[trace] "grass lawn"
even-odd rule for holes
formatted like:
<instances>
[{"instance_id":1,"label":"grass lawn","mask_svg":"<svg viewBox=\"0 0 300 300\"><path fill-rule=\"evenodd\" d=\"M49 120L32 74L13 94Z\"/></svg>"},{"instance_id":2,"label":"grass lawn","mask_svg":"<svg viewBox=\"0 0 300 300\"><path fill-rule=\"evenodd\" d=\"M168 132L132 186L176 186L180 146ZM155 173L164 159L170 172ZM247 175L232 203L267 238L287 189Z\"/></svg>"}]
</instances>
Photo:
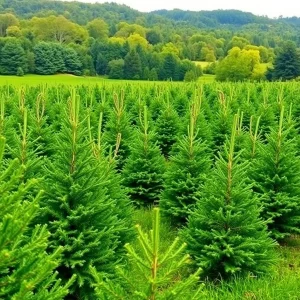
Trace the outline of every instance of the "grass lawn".
<instances>
[{"instance_id":1,"label":"grass lawn","mask_svg":"<svg viewBox=\"0 0 300 300\"><path fill-rule=\"evenodd\" d=\"M155 84L159 83L160 84L168 83L168 81L154 81L156 82L148 81L136 81L120 80L116 80L108 79L104 77L90 77L76 76L68 74L52 75L38 75L33 74L29 75L26 75L22 77L16 76L0 76L0 85L29 86L35 86L39 85L46 84L50 86L57 85L93 85L107 83L117 83L122 84L130 82L131 83L142 83L147 84L151 83ZM205 83L214 81L215 75L207 75L205 74L199 78L199 82ZM181 84L184 82L173 82L176 83Z\"/></svg>"},{"instance_id":2,"label":"grass lawn","mask_svg":"<svg viewBox=\"0 0 300 300\"><path fill-rule=\"evenodd\" d=\"M101 82L106 79L99 77L80 77L72 75L66 74L60 75L26 75L22 77L16 76L0 76L0 85L13 85L17 86L24 85L28 85L33 86L42 84L53 85L61 84L68 85L96 84Z\"/></svg>"}]
</instances>

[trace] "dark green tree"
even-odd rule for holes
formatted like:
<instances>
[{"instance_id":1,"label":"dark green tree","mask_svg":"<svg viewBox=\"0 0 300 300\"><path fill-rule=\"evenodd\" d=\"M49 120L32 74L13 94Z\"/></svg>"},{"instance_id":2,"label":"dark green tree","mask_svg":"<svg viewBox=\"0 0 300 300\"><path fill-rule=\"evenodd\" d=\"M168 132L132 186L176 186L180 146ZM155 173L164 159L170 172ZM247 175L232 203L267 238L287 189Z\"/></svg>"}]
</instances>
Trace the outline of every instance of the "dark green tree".
<instances>
[{"instance_id":1,"label":"dark green tree","mask_svg":"<svg viewBox=\"0 0 300 300\"><path fill-rule=\"evenodd\" d=\"M225 146L224 155L219 155L215 165L215 169L205 184L201 192L201 201L198 201L196 209L191 215L188 222L187 228L183 230L182 235L188 245L188 251L192 256L197 266L203 268L204 274L209 277L214 278L218 277L225 278L238 275L257 274L269 272L271 266L275 263L274 241L268 236L266 222L259 218L261 209L258 200L254 195L251 189L251 185L247 184L247 174L248 162L242 163L240 160L240 153L235 153L235 133L237 125L237 116L235 116L231 138Z\"/></svg>"},{"instance_id":2,"label":"dark green tree","mask_svg":"<svg viewBox=\"0 0 300 300\"><path fill-rule=\"evenodd\" d=\"M108 63L109 77L111 79L123 79L124 77L124 60L122 59L118 59L116 60L112 60Z\"/></svg>"},{"instance_id":3,"label":"dark green tree","mask_svg":"<svg viewBox=\"0 0 300 300\"><path fill-rule=\"evenodd\" d=\"M179 71L180 67L178 63L178 61L174 54L170 54L169 52L164 58L164 59L162 67L160 71L160 79L165 80L169 80L167 79L175 80L173 81L179 80Z\"/></svg>"},{"instance_id":4,"label":"dark green tree","mask_svg":"<svg viewBox=\"0 0 300 300\"><path fill-rule=\"evenodd\" d=\"M71 74L78 75L78 76L82 74L82 64L78 55L74 49L69 47L66 47L64 50L64 60L65 64L66 72Z\"/></svg>"},{"instance_id":5,"label":"dark green tree","mask_svg":"<svg viewBox=\"0 0 300 300\"><path fill-rule=\"evenodd\" d=\"M121 244L121 236L128 231L126 221L118 216L119 209L115 200L110 198L105 188L104 178L101 162L94 156L88 136L88 131L79 118L80 106L79 99L73 91L70 101L68 115L62 120L62 128L53 142L53 155L45 170L45 178L44 185L45 195L41 202L41 210L36 222L48 224L51 235L51 246L55 248L59 245L64 247L62 262L57 270L60 277L64 282L76 274L77 278L71 289L72 298L94 298L90 285L91 276L88 267L92 264L99 271L106 273L112 273L116 264L122 257L123 248Z\"/></svg>"},{"instance_id":6,"label":"dark green tree","mask_svg":"<svg viewBox=\"0 0 300 300\"><path fill-rule=\"evenodd\" d=\"M1 74L10 75L17 75L19 67L20 69L21 67L23 71L27 71L27 59L26 54L20 43L17 39L8 39L5 44L0 53L0 70Z\"/></svg>"},{"instance_id":7,"label":"dark green tree","mask_svg":"<svg viewBox=\"0 0 300 300\"><path fill-rule=\"evenodd\" d=\"M53 47L52 43L39 42L34 48L35 62L35 70L37 74L45 75L54 74L57 72L57 67L55 64L55 60L60 58L56 58L54 55Z\"/></svg>"},{"instance_id":8,"label":"dark green tree","mask_svg":"<svg viewBox=\"0 0 300 300\"><path fill-rule=\"evenodd\" d=\"M287 41L284 45L280 50L275 59L274 68L268 70L267 78L271 80L290 80L299 76L300 76L300 56L297 50L295 43L291 41Z\"/></svg>"},{"instance_id":9,"label":"dark green tree","mask_svg":"<svg viewBox=\"0 0 300 300\"><path fill-rule=\"evenodd\" d=\"M105 57L102 53L99 53L97 56L96 64L95 69L96 69L96 73L99 75L105 75L107 73L108 63L107 59Z\"/></svg>"},{"instance_id":10,"label":"dark green tree","mask_svg":"<svg viewBox=\"0 0 300 300\"><path fill-rule=\"evenodd\" d=\"M124 77L127 79L140 79L142 76L142 69L141 60L139 54L134 50L132 50L125 56L124 61Z\"/></svg>"},{"instance_id":11,"label":"dark green tree","mask_svg":"<svg viewBox=\"0 0 300 300\"><path fill-rule=\"evenodd\" d=\"M114 94L114 107L110 112L108 121L105 126L105 129L103 135L103 141L108 151L106 152L113 152L116 160L116 166L117 170L121 171L123 169L125 161L129 157L130 151L130 145L132 141L132 130L130 126L130 119L128 114L126 110L124 99L124 91L122 91L120 97L116 94Z\"/></svg>"},{"instance_id":12,"label":"dark green tree","mask_svg":"<svg viewBox=\"0 0 300 300\"><path fill-rule=\"evenodd\" d=\"M149 126L146 106L144 109L144 121L141 117L141 128L136 131L135 138L131 145L131 152L125 165L122 173L124 186L128 188L129 195L134 203L138 206L149 206L157 203L159 199L159 196L162 190L163 180L163 175L165 167L165 162L163 157L160 152L160 150L156 143L155 144L153 133L149 130Z\"/></svg>"},{"instance_id":13,"label":"dark green tree","mask_svg":"<svg viewBox=\"0 0 300 300\"><path fill-rule=\"evenodd\" d=\"M157 143L160 148L163 155L167 158L169 157L171 150L177 139L177 136L179 132L180 126L180 120L178 115L172 106L169 101L164 105L163 111L160 114L155 123L155 128Z\"/></svg>"},{"instance_id":14,"label":"dark green tree","mask_svg":"<svg viewBox=\"0 0 300 300\"><path fill-rule=\"evenodd\" d=\"M191 113L190 124L188 127L188 134L179 139L176 148L176 154L171 157L164 178L164 189L161 196L160 205L163 214L169 217L174 225L180 226L185 224L189 215L196 205L197 201L201 201L201 189L211 168L211 163L208 150L206 143L197 137L198 131L195 130L197 116Z\"/></svg>"},{"instance_id":15,"label":"dark green tree","mask_svg":"<svg viewBox=\"0 0 300 300\"><path fill-rule=\"evenodd\" d=\"M253 163L253 168L251 174L251 179L253 180L254 190L261 202L262 208L261 215L264 220L268 221L268 228L274 238L280 240L291 235L300 233L300 201L299 197L300 189L300 161L297 155L297 140L289 135L293 128L287 125L283 118L283 110L282 108L279 126L271 128L271 132L266 136L267 144L258 144L256 158Z\"/></svg>"}]
</instances>

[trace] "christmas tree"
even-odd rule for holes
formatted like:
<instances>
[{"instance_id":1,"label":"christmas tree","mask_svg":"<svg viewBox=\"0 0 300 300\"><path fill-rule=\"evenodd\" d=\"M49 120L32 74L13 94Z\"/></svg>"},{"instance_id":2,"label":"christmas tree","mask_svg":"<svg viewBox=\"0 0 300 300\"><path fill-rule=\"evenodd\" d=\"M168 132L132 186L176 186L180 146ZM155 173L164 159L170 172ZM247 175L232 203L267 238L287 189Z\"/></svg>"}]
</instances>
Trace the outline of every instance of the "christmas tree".
<instances>
[{"instance_id":1,"label":"christmas tree","mask_svg":"<svg viewBox=\"0 0 300 300\"><path fill-rule=\"evenodd\" d=\"M257 157L254 161L251 176L254 185L253 189L260 200L263 208L261 212L262 218L268 221L268 227L273 237L279 240L284 238L292 234L300 233L300 161L297 155L297 140L289 135L293 127L287 127L288 122L284 121L284 110L282 107L279 123L276 129L272 127L270 133L266 135L267 144L259 144L257 151Z\"/></svg>"},{"instance_id":2,"label":"christmas tree","mask_svg":"<svg viewBox=\"0 0 300 300\"><path fill-rule=\"evenodd\" d=\"M4 138L0 136L0 193L1 197L0 206L0 299L18 299L22 300L37 299L63 299L68 293L68 288L71 284L74 278L72 278L63 286L54 271L60 262L61 253L63 249L59 247L52 252L47 252L49 235L46 226L37 226L30 230L32 221L38 211L38 207L41 194L35 195L34 188L38 181L32 178L25 183L22 182L24 174L24 166L20 165L18 159L12 160L8 165L4 162L3 158L5 142Z\"/></svg>"},{"instance_id":3,"label":"christmas tree","mask_svg":"<svg viewBox=\"0 0 300 300\"><path fill-rule=\"evenodd\" d=\"M95 158L88 136L88 130L80 120L80 101L74 91L69 102L69 109L65 117L62 121L62 129L53 141L53 149L54 153L45 171L45 178L44 183L45 195L42 200L42 208L37 222L49 224L49 229L51 233L51 246L55 248L60 245L64 247L62 262L58 269L59 275L64 282L76 274L76 281L70 290L73 298L93 297L90 287L90 280L91 276L88 268L91 263L100 271L109 273L113 270L115 265L122 257L117 249L122 248L120 237L123 233L128 231L125 221L119 218L117 204L113 199L109 198L105 186L105 179L100 161Z\"/></svg>"},{"instance_id":4,"label":"christmas tree","mask_svg":"<svg viewBox=\"0 0 300 300\"><path fill-rule=\"evenodd\" d=\"M178 141L178 145L176 147L176 154L170 158L167 170L165 174L164 190L161 195L160 204L163 214L170 217L175 225L184 225L191 210L193 210L197 201L201 201L200 190L210 169L211 164L207 146L202 140L197 138L198 131L195 132L195 128L197 119L197 111L194 110L192 105L190 120L190 125L188 128L188 134Z\"/></svg>"},{"instance_id":5,"label":"christmas tree","mask_svg":"<svg viewBox=\"0 0 300 300\"><path fill-rule=\"evenodd\" d=\"M123 178L123 183L128 189L129 194L133 202L138 206L142 205L143 206L152 205L158 202L163 184L163 177L165 161L160 152L160 149L154 141L153 134L149 129L149 126L146 105L144 108L144 118L141 117L141 127L136 130L135 140L133 142L131 146L131 153L126 163L122 174Z\"/></svg>"},{"instance_id":6,"label":"christmas tree","mask_svg":"<svg viewBox=\"0 0 300 300\"><path fill-rule=\"evenodd\" d=\"M247 170L248 164L240 162L240 153L234 153L237 122L237 116L235 116L231 138L225 146L224 156L219 155L213 172L203 188L201 201L198 201L197 208L190 216L187 227L182 233L184 238L188 245L188 251L194 259L197 266L202 267L205 275L214 278L218 277L227 278L233 275L254 273L255 274L267 272L274 261L274 256L272 251L274 247L274 241L268 236L266 222L260 219L260 209L258 200L253 194L251 190L251 186L247 184Z\"/></svg>"}]
</instances>

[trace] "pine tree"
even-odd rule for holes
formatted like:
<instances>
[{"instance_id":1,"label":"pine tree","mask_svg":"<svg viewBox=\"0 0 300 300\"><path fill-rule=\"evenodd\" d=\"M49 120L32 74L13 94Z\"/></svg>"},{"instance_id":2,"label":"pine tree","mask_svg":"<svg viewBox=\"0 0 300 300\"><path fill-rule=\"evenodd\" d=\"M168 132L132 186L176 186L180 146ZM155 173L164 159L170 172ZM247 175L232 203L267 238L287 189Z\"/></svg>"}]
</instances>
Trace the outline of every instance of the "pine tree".
<instances>
[{"instance_id":1,"label":"pine tree","mask_svg":"<svg viewBox=\"0 0 300 300\"><path fill-rule=\"evenodd\" d=\"M94 157L87 130L79 120L80 104L79 98L73 91L69 104L69 110L67 115L62 121L62 129L53 141L54 153L45 170L45 179L44 183L45 195L42 200L40 215L36 222L49 224L49 229L51 233L51 246L55 248L59 245L64 247L62 262L58 270L60 278L64 281L69 280L75 273L77 277L76 282L71 289L72 298L93 298L90 282L91 278L88 268L92 263L98 271L109 273L113 271L115 264L122 258L116 250L121 248L120 237L123 233L128 231L125 221L119 219L116 208L117 204L114 200L109 198L105 190L104 177L100 162Z\"/></svg>"},{"instance_id":2,"label":"pine tree","mask_svg":"<svg viewBox=\"0 0 300 300\"><path fill-rule=\"evenodd\" d=\"M184 251L186 244L179 245L179 239L177 238L171 243L169 248L164 251L161 248L159 230L160 232L159 211L158 207L154 209L153 227L149 234L144 233L139 225L137 225L138 237L139 245L135 247L129 244L125 246L127 250L130 261L130 271L123 268L118 268L119 279L114 281L110 280L104 281L100 274L96 272L96 268L90 268L96 282L95 285L97 298L110 300L119 299L150 299L195 300L200 298L202 285L197 288L196 286L199 279L200 269L186 278L176 279L178 272L184 268L189 262L189 255L184 255Z\"/></svg>"},{"instance_id":3,"label":"pine tree","mask_svg":"<svg viewBox=\"0 0 300 300\"><path fill-rule=\"evenodd\" d=\"M72 284L73 278L63 287L54 270L59 265L62 249L61 247L55 249L53 253L47 253L49 234L46 227L38 225L34 229L29 230L32 221L38 211L38 206L41 193L36 195L33 190L38 180L32 179L23 184L24 166L20 165L18 159L14 159L7 165L3 158L5 143L4 137L0 137L0 193L1 197L0 204L0 298L17 300L42 299L56 300L64 298L68 293L68 287Z\"/></svg>"},{"instance_id":4,"label":"pine tree","mask_svg":"<svg viewBox=\"0 0 300 300\"><path fill-rule=\"evenodd\" d=\"M179 131L180 127L180 123L179 116L173 108L169 101L164 105L163 110L155 123L156 124L155 129L157 142L160 149L163 155L167 158L169 157L171 150L177 139L177 135Z\"/></svg>"},{"instance_id":5,"label":"pine tree","mask_svg":"<svg viewBox=\"0 0 300 300\"><path fill-rule=\"evenodd\" d=\"M116 94L114 94L114 109L111 111L109 120L106 124L103 136L103 141L108 148L108 152L112 150L115 151L116 149L117 168L120 172L123 169L125 161L129 156L130 152L130 145L132 138L132 131L130 127L130 119L128 113L126 112L124 98L124 92L123 90L120 97ZM118 145L118 140L121 142Z\"/></svg>"},{"instance_id":6,"label":"pine tree","mask_svg":"<svg viewBox=\"0 0 300 300\"><path fill-rule=\"evenodd\" d=\"M141 60L139 54L134 50L132 50L125 56L124 61L124 77L127 79L140 79L142 76L142 67Z\"/></svg>"},{"instance_id":7,"label":"pine tree","mask_svg":"<svg viewBox=\"0 0 300 300\"><path fill-rule=\"evenodd\" d=\"M191 210L193 210L198 200L201 201L200 196L200 191L203 184L210 169L211 164L206 143L197 137L198 131L195 132L197 113L192 105L190 121L190 126L188 126L188 134L178 141L175 155L171 157L167 170L165 174L164 189L161 196L160 202L160 206L164 214L170 217L175 225L184 225Z\"/></svg>"},{"instance_id":8,"label":"pine tree","mask_svg":"<svg viewBox=\"0 0 300 300\"><path fill-rule=\"evenodd\" d=\"M146 106L144 108L144 121L141 120L142 127L136 131L135 138L131 145L131 152L125 165L122 173L123 179L123 183L129 190L129 194L133 202L137 205L147 206L155 204L158 200L162 189L164 168L165 162L156 143L154 141L153 133L149 130L149 126L147 114L148 114Z\"/></svg>"},{"instance_id":9,"label":"pine tree","mask_svg":"<svg viewBox=\"0 0 300 300\"><path fill-rule=\"evenodd\" d=\"M24 70L22 71L27 70L26 59L26 54L19 41L15 39L9 39L1 50L0 69L1 74L16 75L18 70L18 68L22 68Z\"/></svg>"},{"instance_id":10,"label":"pine tree","mask_svg":"<svg viewBox=\"0 0 300 300\"><path fill-rule=\"evenodd\" d=\"M231 139L225 147L225 156L219 155L212 175L207 181L203 188L201 201L198 202L197 207L190 217L188 223L187 228L183 230L182 234L188 245L188 251L195 260L197 266L202 267L205 275L213 278L221 276L221 278L227 278L233 275L242 275L250 273L257 274L269 271L270 267L275 262L275 257L273 254L274 242L268 235L266 226L266 222L260 219L260 210L258 201L251 191L251 185L246 184L248 163L240 163L240 153L236 154L234 150L235 146L235 133L237 125L237 117L235 115Z\"/></svg>"},{"instance_id":11,"label":"pine tree","mask_svg":"<svg viewBox=\"0 0 300 300\"><path fill-rule=\"evenodd\" d=\"M267 141L267 145L259 144L257 151L257 157L253 164L253 169L251 173L251 179L253 180L254 190L259 197L263 208L261 214L262 218L268 221L268 227L273 237L279 240L296 233L300 233L300 201L299 197L300 191L300 161L297 155L297 140L288 136L292 128L286 126L284 119L284 110L282 107L278 128L271 128L271 132L266 137Z\"/></svg>"}]
</instances>

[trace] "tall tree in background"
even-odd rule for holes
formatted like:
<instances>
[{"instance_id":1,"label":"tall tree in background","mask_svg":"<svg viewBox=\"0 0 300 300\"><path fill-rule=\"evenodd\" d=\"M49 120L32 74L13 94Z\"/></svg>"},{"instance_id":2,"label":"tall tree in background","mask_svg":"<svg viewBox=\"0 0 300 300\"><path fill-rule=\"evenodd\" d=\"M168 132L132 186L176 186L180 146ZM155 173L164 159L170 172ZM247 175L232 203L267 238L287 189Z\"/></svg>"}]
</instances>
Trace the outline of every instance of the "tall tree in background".
<instances>
[{"instance_id":1,"label":"tall tree in background","mask_svg":"<svg viewBox=\"0 0 300 300\"><path fill-rule=\"evenodd\" d=\"M141 60L139 54L134 50L130 50L130 52L125 56L124 61L124 77L127 79L140 79L142 75L142 69Z\"/></svg>"},{"instance_id":2,"label":"tall tree in background","mask_svg":"<svg viewBox=\"0 0 300 300\"><path fill-rule=\"evenodd\" d=\"M20 43L17 39L13 38L8 40L7 40L4 46L1 50L0 55L0 72L3 74L12 75L16 75L18 71L19 67L20 68L25 72L27 70L26 55L26 54Z\"/></svg>"},{"instance_id":3,"label":"tall tree in background","mask_svg":"<svg viewBox=\"0 0 300 300\"><path fill-rule=\"evenodd\" d=\"M278 54L275 59L274 65L274 69L269 69L267 74L267 78L273 80L290 80L299 76L300 76L300 56L297 50L295 43L291 41L287 41L284 45L280 50Z\"/></svg>"}]
</instances>

